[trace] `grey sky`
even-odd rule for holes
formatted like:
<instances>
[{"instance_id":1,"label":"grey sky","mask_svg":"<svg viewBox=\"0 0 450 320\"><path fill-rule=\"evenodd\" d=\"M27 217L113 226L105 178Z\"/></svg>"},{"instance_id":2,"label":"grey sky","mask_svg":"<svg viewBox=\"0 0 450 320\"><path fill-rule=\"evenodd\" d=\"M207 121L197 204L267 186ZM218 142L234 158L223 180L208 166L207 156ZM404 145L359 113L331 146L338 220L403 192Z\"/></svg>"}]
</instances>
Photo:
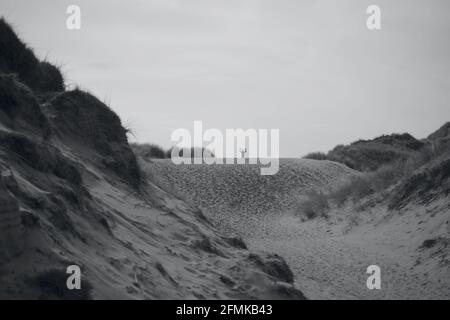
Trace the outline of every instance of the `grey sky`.
<instances>
[{"instance_id":1,"label":"grey sky","mask_svg":"<svg viewBox=\"0 0 450 320\"><path fill-rule=\"evenodd\" d=\"M137 141L158 143L167 148L170 144L170 133L177 128L193 129L193 120L202 120L207 128L280 128L281 156L296 157L311 151L325 151L340 143L348 143L360 138L372 138L383 133L409 132L421 139L450 119L450 1L446 0L356 0L350 1L288 0L166 0L50 1L0 0L0 11L18 30L22 38L34 48L40 57L61 64L69 83L78 84L104 100L136 131ZM368 31L366 27L366 7L371 4L380 5L382 12L382 31ZM78 32L66 29L66 7L70 4L80 5L82 13L82 28Z\"/></svg>"}]
</instances>

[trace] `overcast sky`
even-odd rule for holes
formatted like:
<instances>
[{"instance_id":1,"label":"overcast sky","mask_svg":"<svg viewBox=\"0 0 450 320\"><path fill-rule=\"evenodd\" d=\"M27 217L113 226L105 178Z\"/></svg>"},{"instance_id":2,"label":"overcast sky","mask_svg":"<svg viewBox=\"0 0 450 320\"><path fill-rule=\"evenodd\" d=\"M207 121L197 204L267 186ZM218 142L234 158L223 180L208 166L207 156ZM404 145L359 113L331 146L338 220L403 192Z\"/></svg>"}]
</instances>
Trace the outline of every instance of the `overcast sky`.
<instances>
[{"instance_id":1,"label":"overcast sky","mask_svg":"<svg viewBox=\"0 0 450 320\"><path fill-rule=\"evenodd\" d=\"M177 128L193 129L193 120L202 120L206 128L280 128L281 156L290 157L302 156L311 151L326 151L338 144L351 142L360 138L372 138L383 133L408 132L421 139L450 119L450 1L446 0L338 0L321 1L317 0L121 0L87 1L43 0L0 0L0 11L16 28L22 39L35 49L39 56L61 65L68 83L77 84L108 103L134 131L139 142L154 142L169 148L171 132ZM382 30L369 32L366 27L366 9L371 3L381 6ZM71 4L80 5L82 17L81 30L67 30L66 25L66 7Z\"/></svg>"}]
</instances>

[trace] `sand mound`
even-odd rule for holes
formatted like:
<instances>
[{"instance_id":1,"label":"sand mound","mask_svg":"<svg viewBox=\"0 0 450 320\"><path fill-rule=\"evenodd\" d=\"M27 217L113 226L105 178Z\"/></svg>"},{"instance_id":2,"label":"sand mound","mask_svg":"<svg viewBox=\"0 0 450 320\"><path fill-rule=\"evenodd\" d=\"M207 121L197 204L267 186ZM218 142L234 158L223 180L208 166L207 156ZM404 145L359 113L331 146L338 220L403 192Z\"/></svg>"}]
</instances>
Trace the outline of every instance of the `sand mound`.
<instances>
[{"instance_id":1,"label":"sand mound","mask_svg":"<svg viewBox=\"0 0 450 320\"><path fill-rule=\"evenodd\" d=\"M292 206L312 188L326 189L357 173L345 166L327 161L282 159L279 173L274 176L260 176L258 167L249 165L174 165L168 160L148 160L143 168L157 185L176 194L179 198L201 207L207 217L229 234L236 233L246 241L250 249L274 252L286 260L296 284L310 299L449 299L449 240L450 230L448 192L448 173L447 162L444 156L415 172L402 184L379 195L377 199L368 198L358 206L348 205L330 210L328 219L320 218L304 222L291 212ZM374 264L380 266L382 273L382 290L370 290L366 287L367 267ZM271 266L269 273L278 274L284 279L290 279L291 275L280 265ZM388 209L387 204L391 196L401 204L401 209ZM257 265L259 259L253 259L252 264Z\"/></svg>"},{"instance_id":2,"label":"sand mound","mask_svg":"<svg viewBox=\"0 0 450 320\"><path fill-rule=\"evenodd\" d=\"M238 231L239 235L248 237L250 233L257 232L250 227L255 221L258 226L258 220L276 216L294 208L298 200L304 196L309 189L327 188L341 179L353 174L352 170L340 164L327 161L320 161L301 159L280 159L280 171L274 176L264 176L260 174L259 166L247 164L239 165L235 164L223 165L175 165L169 160L155 160L147 161L144 170L148 172L152 180L162 188L195 205L199 206L219 227L228 231Z\"/></svg>"}]
</instances>

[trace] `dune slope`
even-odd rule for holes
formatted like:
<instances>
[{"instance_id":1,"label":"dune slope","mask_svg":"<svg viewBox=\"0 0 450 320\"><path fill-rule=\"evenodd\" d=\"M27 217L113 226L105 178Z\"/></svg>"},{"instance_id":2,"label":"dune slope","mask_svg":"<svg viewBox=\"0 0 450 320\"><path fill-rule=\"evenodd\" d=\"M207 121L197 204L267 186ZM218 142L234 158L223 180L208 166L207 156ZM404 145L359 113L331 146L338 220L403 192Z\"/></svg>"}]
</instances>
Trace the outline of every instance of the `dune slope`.
<instances>
[{"instance_id":1,"label":"dune slope","mask_svg":"<svg viewBox=\"0 0 450 320\"><path fill-rule=\"evenodd\" d=\"M80 90L65 91L61 76L57 68L41 62L33 54L17 37L5 21L0 20L0 281L0 299L232 299L304 299L303 294L293 286L293 276L283 259L277 255L264 253L260 255L248 251L242 240L223 235L204 216L199 209L180 200L158 187L149 179L144 179L138 162L128 144L125 130L116 114L100 101L88 93ZM82 270L82 290L68 290L66 268L74 263Z\"/></svg>"},{"instance_id":2,"label":"dune slope","mask_svg":"<svg viewBox=\"0 0 450 320\"><path fill-rule=\"evenodd\" d=\"M358 173L342 165L328 161L289 159L281 160L280 172L274 176L260 176L257 166L245 165L174 165L168 160L148 160L144 168L158 185L188 202L200 207L211 221L230 234L236 233L246 241L251 249L264 250L277 253L287 261L294 274L295 282L310 299L450 299L450 249L449 240L450 203L448 199L448 161L443 157L420 169L395 188L362 201L360 207L351 205L332 209L327 220L322 218L303 222L292 210L298 200L303 198L311 188L325 190ZM379 265L382 271L382 290L369 290L365 284L369 275L365 272L370 265ZM389 209L393 205L399 207Z\"/></svg>"},{"instance_id":3,"label":"dune slope","mask_svg":"<svg viewBox=\"0 0 450 320\"><path fill-rule=\"evenodd\" d=\"M221 229L237 232L241 236L248 238L255 232L253 221L258 225L260 220L269 218L292 209L308 190L329 187L341 179L353 175L354 171L340 164L327 161L322 162L303 159L280 159L280 169L277 174L264 176L260 174L259 165L246 164L242 165L233 164L221 165L175 165L169 160L152 160L142 167L149 174L154 182L164 189L193 204L199 206Z\"/></svg>"}]
</instances>

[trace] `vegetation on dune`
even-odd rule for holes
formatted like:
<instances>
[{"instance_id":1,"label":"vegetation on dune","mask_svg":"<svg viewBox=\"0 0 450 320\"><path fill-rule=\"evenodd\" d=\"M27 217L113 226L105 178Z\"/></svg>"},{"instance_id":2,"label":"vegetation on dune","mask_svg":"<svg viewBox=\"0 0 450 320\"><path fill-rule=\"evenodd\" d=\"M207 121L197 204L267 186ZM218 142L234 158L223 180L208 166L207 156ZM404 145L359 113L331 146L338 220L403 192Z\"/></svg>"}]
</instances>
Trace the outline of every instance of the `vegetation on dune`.
<instances>
[{"instance_id":1,"label":"vegetation on dune","mask_svg":"<svg viewBox=\"0 0 450 320\"><path fill-rule=\"evenodd\" d=\"M327 154L326 154L322 152L313 152L308 154L303 157L305 159L322 160L328 160Z\"/></svg>"},{"instance_id":2,"label":"vegetation on dune","mask_svg":"<svg viewBox=\"0 0 450 320\"><path fill-rule=\"evenodd\" d=\"M0 18L0 72L17 74L20 80L32 89L37 93L56 92L64 91L65 86L63 77L59 68L45 61L40 61L35 55L32 49L30 48L21 41L12 28L3 18Z\"/></svg>"},{"instance_id":3,"label":"vegetation on dune","mask_svg":"<svg viewBox=\"0 0 450 320\"><path fill-rule=\"evenodd\" d=\"M312 219L318 217L322 217L327 218L327 212L329 209L329 200L328 196L321 192L316 191L312 189L307 195L307 199L303 201L299 202L299 203L296 209L304 217L307 219Z\"/></svg>"},{"instance_id":4,"label":"vegetation on dune","mask_svg":"<svg viewBox=\"0 0 450 320\"><path fill-rule=\"evenodd\" d=\"M359 140L349 145L338 145L326 154L321 152L315 152L307 155L303 158L319 160L327 160L342 163L353 169L360 171L373 171L378 169L385 165L395 162L399 162L408 159L412 154L421 150L425 144L406 133L402 134L383 135L372 140Z\"/></svg>"},{"instance_id":5,"label":"vegetation on dune","mask_svg":"<svg viewBox=\"0 0 450 320\"><path fill-rule=\"evenodd\" d=\"M195 158L196 154L200 154L204 157L213 157L215 156L213 152L205 148L195 147L191 147L184 157L185 150L181 148L177 148L173 147L165 151L161 146L154 144L147 144L149 143L139 144L135 143L130 145L135 153L135 154L145 159L170 159L173 153L178 153L179 157L190 158Z\"/></svg>"},{"instance_id":6,"label":"vegetation on dune","mask_svg":"<svg viewBox=\"0 0 450 320\"><path fill-rule=\"evenodd\" d=\"M32 150L39 143L20 136L30 134L34 137L43 139L51 144L52 132L63 138L76 139L81 145L93 148L102 156L102 165L107 167L127 182L138 188L141 182L141 173L135 156L128 144L127 137L127 131L123 126L120 119L109 107L86 91L78 89L65 91L64 79L58 67L46 61L40 61L35 55L32 49L22 42L11 27L4 19L0 17L0 122L8 128L17 132L17 134L3 134L4 148L8 147L10 152L14 148L23 153ZM21 140L17 147L5 142ZM50 161L45 157L36 163Z\"/></svg>"},{"instance_id":7,"label":"vegetation on dune","mask_svg":"<svg viewBox=\"0 0 450 320\"><path fill-rule=\"evenodd\" d=\"M336 188L324 194L314 190L309 193L306 198L297 205L296 213L308 219L319 217L327 217L328 210L333 207L341 207L349 203L357 204L375 195L381 195L381 201L386 201L389 209L400 209L412 201L418 201L425 203L442 196L448 197L450 193L450 150L445 143L438 143L430 138L420 143L423 145L419 148L419 144L411 144L411 139L407 138L409 147L418 148L416 151L409 153L406 157L391 161L375 170L363 172L353 176ZM447 141L448 136L436 135L442 141ZM320 155L313 154L307 158L320 159ZM441 127L439 132L444 132ZM390 140L383 137L385 141Z\"/></svg>"},{"instance_id":8,"label":"vegetation on dune","mask_svg":"<svg viewBox=\"0 0 450 320\"><path fill-rule=\"evenodd\" d=\"M164 150L161 146L154 144L144 143L146 144L142 144L133 143L131 146L136 155L137 155L145 159L152 158L158 159L162 159L169 158L170 156L169 152Z\"/></svg>"}]
</instances>

